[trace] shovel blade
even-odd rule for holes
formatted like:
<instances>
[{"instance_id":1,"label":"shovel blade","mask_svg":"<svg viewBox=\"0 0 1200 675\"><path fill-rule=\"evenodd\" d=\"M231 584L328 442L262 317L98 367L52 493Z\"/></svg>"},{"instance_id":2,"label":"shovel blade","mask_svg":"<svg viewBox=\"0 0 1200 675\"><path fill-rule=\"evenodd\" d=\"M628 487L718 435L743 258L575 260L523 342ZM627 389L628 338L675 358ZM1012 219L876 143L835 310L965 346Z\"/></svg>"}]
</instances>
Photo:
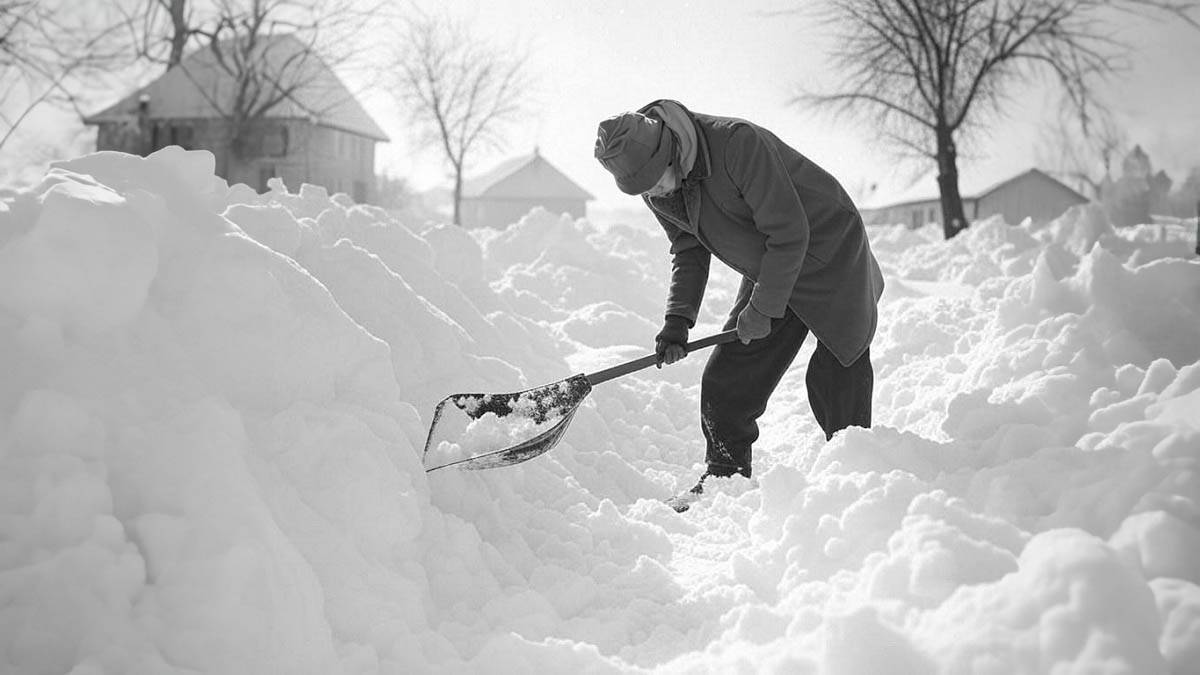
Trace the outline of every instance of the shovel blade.
<instances>
[{"instance_id":1,"label":"shovel blade","mask_svg":"<svg viewBox=\"0 0 1200 675\"><path fill-rule=\"evenodd\" d=\"M449 467L471 470L478 470L502 467L520 463L541 455L554 447L562 437L575 412L573 409L568 415L562 418L545 431L530 439L504 449L488 452L468 458L454 461L428 468L426 472Z\"/></svg>"},{"instance_id":2,"label":"shovel blade","mask_svg":"<svg viewBox=\"0 0 1200 675\"><path fill-rule=\"evenodd\" d=\"M559 382L519 392L503 394L456 394L448 397L437 405L424 449L423 460L427 472L449 467L477 470L511 465L529 460L550 450L558 443L578 408L592 388L587 376L577 375ZM458 410L471 420L480 420L490 413L496 417L500 426L509 421L514 429L528 431L529 436L512 438L501 434L506 442L500 447L494 447L494 441L481 443L471 438L470 425L458 430L453 423ZM438 455L435 439L440 443L464 444L469 456Z\"/></svg>"}]
</instances>

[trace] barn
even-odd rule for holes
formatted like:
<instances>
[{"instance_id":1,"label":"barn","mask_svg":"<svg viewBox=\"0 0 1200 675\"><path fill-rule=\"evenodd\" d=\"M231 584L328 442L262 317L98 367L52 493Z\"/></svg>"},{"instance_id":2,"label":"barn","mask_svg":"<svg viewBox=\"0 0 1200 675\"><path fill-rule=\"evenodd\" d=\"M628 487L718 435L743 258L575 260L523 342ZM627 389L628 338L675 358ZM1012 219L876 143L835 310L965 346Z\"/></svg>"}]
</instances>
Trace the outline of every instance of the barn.
<instances>
[{"instance_id":1,"label":"barn","mask_svg":"<svg viewBox=\"0 0 1200 675\"><path fill-rule=\"evenodd\" d=\"M485 227L502 228L518 220L535 207L542 207L554 214L564 213L576 218L586 217L586 203L595 198L545 159L535 147L532 154L509 159L486 173L464 181L460 216L463 227Z\"/></svg>"},{"instance_id":2,"label":"barn","mask_svg":"<svg viewBox=\"0 0 1200 675\"><path fill-rule=\"evenodd\" d=\"M1000 214L1008 224L1018 224L1028 217L1036 222L1045 222L1057 217L1072 206L1088 202L1086 197L1044 172L1033 168L1008 179L981 189L972 189L968 186L960 186L965 214L969 222ZM908 192L881 203L867 201L861 211L866 224L905 224L914 229L927 224L941 222L941 207L936 182L918 184Z\"/></svg>"}]
</instances>

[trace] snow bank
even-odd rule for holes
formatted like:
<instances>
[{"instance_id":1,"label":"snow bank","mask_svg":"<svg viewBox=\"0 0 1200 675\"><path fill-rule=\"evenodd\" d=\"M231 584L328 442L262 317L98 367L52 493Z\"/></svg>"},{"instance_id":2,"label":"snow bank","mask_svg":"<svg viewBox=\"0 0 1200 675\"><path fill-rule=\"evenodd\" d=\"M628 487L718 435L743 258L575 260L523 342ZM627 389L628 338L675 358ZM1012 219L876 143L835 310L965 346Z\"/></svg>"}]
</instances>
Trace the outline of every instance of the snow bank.
<instances>
[{"instance_id":1,"label":"snow bank","mask_svg":"<svg viewBox=\"0 0 1200 675\"><path fill-rule=\"evenodd\" d=\"M876 371L875 429L849 429L827 444L807 411L802 371L811 343L785 378L764 420L753 482L731 479L683 516L658 502L696 478L703 447L695 415L702 355L597 386L555 450L531 462L492 471L423 473L420 453L434 403L452 392L512 392L642 355L656 332L670 267L664 239L649 222L594 224L535 211L503 231L470 233L445 225L417 232L373 209L312 187L261 194L214 179L212 155L169 148L145 159L106 152L56 164L40 183L0 201L0 672L34 673L730 671L850 673L1091 671L1187 674L1200 656L1200 274L1190 241L1112 229L1096 211L1079 207L1042 229L984 220L948 243L931 230L877 229L870 234L889 281L872 355ZM737 278L716 269L696 336L716 329L736 292Z\"/></svg>"}]
</instances>

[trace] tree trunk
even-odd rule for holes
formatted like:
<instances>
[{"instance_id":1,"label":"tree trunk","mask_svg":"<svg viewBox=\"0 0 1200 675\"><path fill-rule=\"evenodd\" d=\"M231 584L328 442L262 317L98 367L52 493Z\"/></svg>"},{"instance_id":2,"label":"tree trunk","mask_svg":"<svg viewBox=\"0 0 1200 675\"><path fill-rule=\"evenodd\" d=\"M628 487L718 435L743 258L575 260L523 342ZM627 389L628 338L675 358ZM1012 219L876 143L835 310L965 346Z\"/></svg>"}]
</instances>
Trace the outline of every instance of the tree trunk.
<instances>
[{"instance_id":1,"label":"tree trunk","mask_svg":"<svg viewBox=\"0 0 1200 675\"><path fill-rule=\"evenodd\" d=\"M170 0L169 10L172 26L171 49L167 65L168 69L177 65L182 61L183 54L190 35L185 13L187 0Z\"/></svg>"},{"instance_id":2,"label":"tree trunk","mask_svg":"<svg viewBox=\"0 0 1200 675\"><path fill-rule=\"evenodd\" d=\"M216 174L220 177L231 183L233 182L231 174L234 162L234 158L236 143L236 133L231 126L227 125L222 132L223 140L222 144L223 150L216 158Z\"/></svg>"},{"instance_id":3,"label":"tree trunk","mask_svg":"<svg viewBox=\"0 0 1200 675\"><path fill-rule=\"evenodd\" d=\"M461 219L462 179L462 170L461 166L455 166L455 179L453 197L453 223L458 226L462 226Z\"/></svg>"},{"instance_id":4,"label":"tree trunk","mask_svg":"<svg viewBox=\"0 0 1200 675\"><path fill-rule=\"evenodd\" d=\"M938 181L943 221L944 238L948 240L967 227L967 223L958 183L957 154L952 132L944 127L937 130L937 143Z\"/></svg>"},{"instance_id":5,"label":"tree trunk","mask_svg":"<svg viewBox=\"0 0 1200 675\"><path fill-rule=\"evenodd\" d=\"M1197 255L1200 255L1200 200L1197 203L1197 227L1196 244L1195 251Z\"/></svg>"}]
</instances>

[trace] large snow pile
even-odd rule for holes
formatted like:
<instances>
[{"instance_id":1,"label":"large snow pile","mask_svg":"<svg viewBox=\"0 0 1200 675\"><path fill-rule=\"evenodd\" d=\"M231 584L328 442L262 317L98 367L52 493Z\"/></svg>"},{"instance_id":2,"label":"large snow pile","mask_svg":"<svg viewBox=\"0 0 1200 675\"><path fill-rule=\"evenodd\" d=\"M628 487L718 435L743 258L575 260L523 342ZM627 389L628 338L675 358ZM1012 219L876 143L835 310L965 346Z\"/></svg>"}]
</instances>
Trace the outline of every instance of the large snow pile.
<instances>
[{"instance_id":1,"label":"large snow pile","mask_svg":"<svg viewBox=\"0 0 1200 675\"><path fill-rule=\"evenodd\" d=\"M695 412L703 355L600 385L590 394L558 448L530 462L483 472L423 472L420 455L434 403L453 392L511 392L641 356L653 340L670 270L664 238L644 223L596 225L535 212L502 232L470 234L446 225L419 231L317 188L257 194L214 178L212 155L169 148L145 159L106 152L56 164L37 186L0 200L0 673L628 672L999 673L1067 672L1194 673L1200 654L1200 270L1189 241L1112 230L1097 212L1078 207L1045 228L982 221L951 242L898 227L871 231L888 283L872 354L876 370L875 429L849 429L827 444L808 412L802 379L808 344L768 409L752 482L732 479L684 515L658 501L695 480L703 450ZM695 336L715 330L732 299L736 277L717 273Z\"/></svg>"}]
</instances>

